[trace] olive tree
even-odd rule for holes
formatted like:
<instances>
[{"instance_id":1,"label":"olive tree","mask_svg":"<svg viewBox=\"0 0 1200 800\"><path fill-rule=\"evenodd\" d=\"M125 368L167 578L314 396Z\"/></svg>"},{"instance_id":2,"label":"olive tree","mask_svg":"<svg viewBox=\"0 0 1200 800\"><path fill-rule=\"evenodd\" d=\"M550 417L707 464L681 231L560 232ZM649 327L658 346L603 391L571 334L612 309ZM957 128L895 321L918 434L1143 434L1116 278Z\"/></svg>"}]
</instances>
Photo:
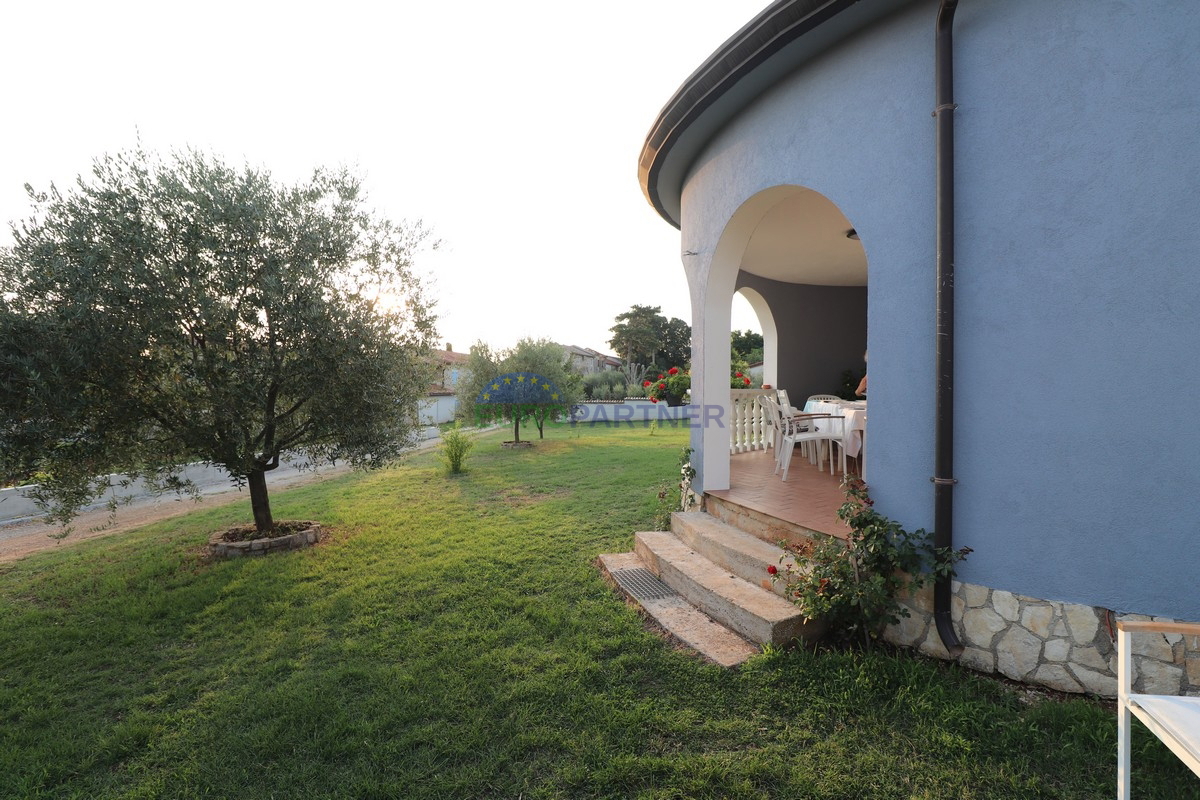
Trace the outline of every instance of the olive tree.
<instances>
[{"instance_id":1,"label":"olive tree","mask_svg":"<svg viewBox=\"0 0 1200 800\"><path fill-rule=\"evenodd\" d=\"M468 364L468 380L459 387L459 407L462 414L480 421L502 418L513 424L514 441L520 443L520 425L526 420L532 420L543 438L545 421L568 415L572 407L582 396L582 377L570 368L568 359L562 346L546 339L523 338L514 348L494 353L484 342L478 342L472 347ZM526 380L534 376L543 379L537 383L538 389Z\"/></svg>"},{"instance_id":2,"label":"olive tree","mask_svg":"<svg viewBox=\"0 0 1200 800\"><path fill-rule=\"evenodd\" d=\"M34 214L12 228L13 244L0 251L0 473L29 476L39 482L38 497L53 521L68 522L86 502L110 489L109 472L138 476L159 487L183 488L182 466L198 460L222 466L239 485L248 484L255 523L260 532L274 526L264 477L286 457L305 465L342 460L359 467L381 466L399 454L416 432L416 405L428 385L434 326L433 308L413 270L413 259L428 238L421 226L391 223L367 208L360 180L344 169L319 169L306 181L286 186L261 169L231 166L196 150L161 157L138 150L102 157L67 190L29 191Z\"/></svg>"}]
</instances>

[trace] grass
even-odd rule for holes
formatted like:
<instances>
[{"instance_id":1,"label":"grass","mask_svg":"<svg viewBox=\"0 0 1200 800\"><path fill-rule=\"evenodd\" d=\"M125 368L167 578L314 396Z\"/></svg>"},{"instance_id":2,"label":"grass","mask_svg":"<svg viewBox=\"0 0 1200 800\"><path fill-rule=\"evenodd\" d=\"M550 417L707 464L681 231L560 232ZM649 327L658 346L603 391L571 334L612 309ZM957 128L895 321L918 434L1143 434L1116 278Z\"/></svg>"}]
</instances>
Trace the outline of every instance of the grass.
<instances>
[{"instance_id":1,"label":"grass","mask_svg":"<svg viewBox=\"0 0 1200 800\"><path fill-rule=\"evenodd\" d=\"M1115 792L1115 714L1096 701L1036 699L948 664L884 652L769 652L735 672L708 665L661 642L601 579L591 563L598 553L629 550L634 530L646 529L656 510L655 488L674 477L686 433L677 429L575 429L548 425L547 438L528 451L502 449L503 430L481 436L462 476L447 478L432 452L388 471L344 476L274 495L276 518L319 519L333 532L324 546L257 559L209 563L199 553L208 532L247 519L249 504L233 504L0 566L0 798L287 798L1097 798ZM1142 797L1200 798L1199 783L1148 734L1135 737L1135 791Z\"/></svg>"}]
</instances>

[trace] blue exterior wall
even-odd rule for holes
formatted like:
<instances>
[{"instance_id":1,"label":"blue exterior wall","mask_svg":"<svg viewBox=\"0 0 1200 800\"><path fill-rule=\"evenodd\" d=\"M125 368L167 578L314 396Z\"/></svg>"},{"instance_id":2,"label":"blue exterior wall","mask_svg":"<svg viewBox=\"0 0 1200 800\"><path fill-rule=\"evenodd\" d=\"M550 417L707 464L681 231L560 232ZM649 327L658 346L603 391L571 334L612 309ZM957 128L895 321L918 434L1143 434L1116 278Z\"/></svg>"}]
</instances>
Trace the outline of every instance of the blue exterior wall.
<instances>
[{"instance_id":1,"label":"blue exterior wall","mask_svg":"<svg viewBox=\"0 0 1200 800\"><path fill-rule=\"evenodd\" d=\"M955 27L957 218L955 540L975 551L959 568L961 580L1037 597L1182 618L1200 619L1200 596L1193 578L1200 566L1200 525L1195 500L1200 483L1200 337L1200 61L1200 4L1022 0L966 2L959 6ZM933 30L936 2L917 2L825 53L765 94L717 135L693 167L683 192L682 248L711 256L739 207L764 190L786 184L812 188L834 201L858 231L869 261L868 316L871 386L868 474L878 509L914 528L932 525L934 358L934 221ZM696 260L692 280L728 266Z\"/></svg>"}]
</instances>

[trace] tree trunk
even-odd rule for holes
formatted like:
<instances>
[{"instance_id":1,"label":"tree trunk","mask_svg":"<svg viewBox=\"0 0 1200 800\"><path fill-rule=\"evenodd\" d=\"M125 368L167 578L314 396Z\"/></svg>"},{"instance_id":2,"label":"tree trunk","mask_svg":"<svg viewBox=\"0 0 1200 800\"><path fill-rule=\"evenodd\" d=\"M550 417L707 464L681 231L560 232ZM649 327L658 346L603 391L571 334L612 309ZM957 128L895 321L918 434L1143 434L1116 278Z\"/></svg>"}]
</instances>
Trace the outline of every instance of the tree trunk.
<instances>
[{"instance_id":1,"label":"tree trunk","mask_svg":"<svg viewBox=\"0 0 1200 800\"><path fill-rule=\"evenodd\" d=\"M513 412L514 428L514 442L519 444L520 440L519 432L520 424L520 415L514 406Z\"/></svg>"},{"instance_id":2,"label":"tree trunk","mask_svg":"<svg viewBox=\"0 0 1200 800\"><path fill-rule=\"evenodd\" d=\"M257 531L261 533L271 530L273 526L273 522L266 483L264 470L254 470L247 474L253 515Z\"/></svg>"}]
</instances>

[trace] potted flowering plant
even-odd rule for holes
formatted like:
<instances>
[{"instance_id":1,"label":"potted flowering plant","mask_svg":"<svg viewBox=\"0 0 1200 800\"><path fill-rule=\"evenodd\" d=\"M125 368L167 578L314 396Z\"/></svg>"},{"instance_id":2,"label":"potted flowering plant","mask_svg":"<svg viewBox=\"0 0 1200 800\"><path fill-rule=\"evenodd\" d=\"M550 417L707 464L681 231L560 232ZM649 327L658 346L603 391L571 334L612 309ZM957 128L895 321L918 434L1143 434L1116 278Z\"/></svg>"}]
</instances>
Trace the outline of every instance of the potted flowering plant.
<instances>
[{"instance_id":1,"label":"potted flowering plant","mask_svg":"<svg viewBox=\"0 0 1200 800\"><path fill-rule=\"evenodd\" d=\"M677 367L672 367L664 373L659 373L655 379L647 379L642 383L650 400L655 403L664 402L671 406L676 406L684 404L688 391L691 387L690 373ZM752 380L739 370L731 375L730 384L731 388L740 389L752 388Z\"/></svg>"},{"instance_id":2,"label":"potted flowering plant","mask_svg":"<svg viewBox=\"0 0 1200 800\"><path fill-rule=\"evenodd\" d=\"M658 374L657 379L643 381L643 385L647 391L647 395L653 403L664 402L671 406L678 406L683 404L690 385L690 373L673 366L664 373Z\"/></svg>"}]
</instances>

